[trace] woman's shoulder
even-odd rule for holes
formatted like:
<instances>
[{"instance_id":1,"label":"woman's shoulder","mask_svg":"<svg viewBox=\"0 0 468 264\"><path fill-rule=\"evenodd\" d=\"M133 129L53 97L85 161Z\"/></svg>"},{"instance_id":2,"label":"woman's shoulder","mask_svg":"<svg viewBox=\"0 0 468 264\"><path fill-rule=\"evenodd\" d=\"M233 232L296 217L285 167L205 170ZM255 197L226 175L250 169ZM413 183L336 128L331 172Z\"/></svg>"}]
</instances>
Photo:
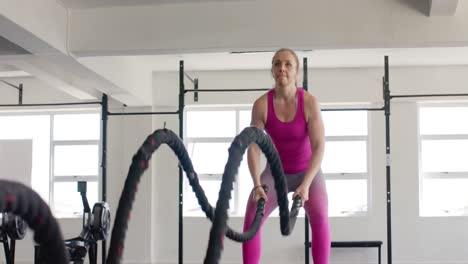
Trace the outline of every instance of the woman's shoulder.
<instances>
[{"instance_id":1,"label":"woman's shoulder","mask_svg":"<svg viewBox=\"0 0 468 264\"><path fill-rule=\"evenodd\" d=\"M256 99L253 105L252 112L252 123L256 125L255 126L264 128L266 121L268 105L268 97L267 93Z\"/></svg>"},{"instance_id":2,"label":"woman's shoulder","mask_svg":"<svg viewBox=\"0 0 468 264\"><path fill-rule=\"evenodd\" d=\"M307 92L304 92L304 109L306 116L306 120L310 120L309 119L310 116L314 116L315 114L320 112L320 104L316 96L311 94Z\"/></svg>"},{"instance_id":3,"label":"woman's shoulder","mask_svg":"<svg viewBox=\"0 0 468 264\"><path fill-rule=\"evenodd\" d=\"M265 106L267 105L268 97L268 92L264 94L257 98L254 103L254 107L256 106L260 107L261 106Z\"/></svg>"},{"instance_id":4,"label":"woman's shoulder","mask_svg":"<svg viewBox=\"0 0 468 264\"><path fill-rule=\"evenodd\" d=\"M318 104L318 100L316 96L304 90L304 103L309 105L313 105Z\"/></svg>"}]
</instances>

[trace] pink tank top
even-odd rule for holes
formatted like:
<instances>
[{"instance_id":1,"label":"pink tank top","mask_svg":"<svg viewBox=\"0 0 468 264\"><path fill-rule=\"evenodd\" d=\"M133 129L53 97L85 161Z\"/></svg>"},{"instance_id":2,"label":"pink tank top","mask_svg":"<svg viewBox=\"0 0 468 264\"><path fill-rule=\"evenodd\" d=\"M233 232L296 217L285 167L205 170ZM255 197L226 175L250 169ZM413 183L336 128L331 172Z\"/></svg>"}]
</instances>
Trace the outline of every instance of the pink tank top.
<instances>
[{"instance_id":1,"label":"pink tank top","mask_svg":"<svg viewBox=\"0 0 468 264\"><path fill-rule=\"evenodd\" d=\"M307 123L305 119L304 108L304 90L301 88L297 88L297 108L295 116L293 120L288 122L282 122L277 117L274 110L274 96L275 92L272 88L268 93L268 102L267 119L265 129L271 138L279 154L285 174L295 174L305 172L307 168L312 155L312 151L308 134Z\"/></svg>"}]
</instances>

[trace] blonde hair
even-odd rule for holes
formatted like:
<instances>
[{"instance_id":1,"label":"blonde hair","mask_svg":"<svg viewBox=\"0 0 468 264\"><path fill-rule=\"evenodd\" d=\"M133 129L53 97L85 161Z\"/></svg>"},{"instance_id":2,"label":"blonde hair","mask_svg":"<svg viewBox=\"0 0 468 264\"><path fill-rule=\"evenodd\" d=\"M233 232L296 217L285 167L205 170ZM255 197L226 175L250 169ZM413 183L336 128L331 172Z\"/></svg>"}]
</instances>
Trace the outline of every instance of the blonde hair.
<instances>
[{"instance_id":1,"label":"blonde hair","mask_svg":"<svg viewBox=\"0 0 468 264\"><path fill-rule=\"evenodd\" d=\"M296 63L296 70L299 71L299 59L296 53L292 49L288 48L279 48L281 49L277 50L272 58L272 66L274 63L274 61L277 55L282 52L288 52L293 55L294 59Z\"/></svg>"},{"instance_id":2,"label":"blonde hair","mask_svg":"<svg viewBox=\"0 0 468 264\"><path fill-rule=\"evenodd\" d=\"M279 48L281 49L277 50L272 58L272 66L271 71L273 71L273 67L274 61L277 55L282 52L289 52L292 56L293 54L294 59L296 63L296 70L298 74L299 72L299 59L296 53L292 49L288 48ZM296 78L295 85L298 86L298 82Z\"/></svg>"}]
</instances>

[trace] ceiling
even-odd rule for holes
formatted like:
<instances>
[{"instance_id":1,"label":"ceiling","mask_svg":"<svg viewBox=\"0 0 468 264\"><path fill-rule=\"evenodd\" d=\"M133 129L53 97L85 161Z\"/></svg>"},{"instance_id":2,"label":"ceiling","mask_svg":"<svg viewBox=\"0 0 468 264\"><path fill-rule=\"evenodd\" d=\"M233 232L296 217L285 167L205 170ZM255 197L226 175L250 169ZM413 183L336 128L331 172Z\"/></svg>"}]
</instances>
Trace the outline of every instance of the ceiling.
<instances>
[{"instance_id":1,"label":"ceiling","mask_svg":"<svg viewBox=\"0 0 468 264\"><path fill-rule=\"evenodd\" d=\"M317 68L367 67L383 67L384 61L384 56L389 56L389 62L392 67L399 66L427 66L468 65L468 47L455 47L451 48L416 48L406 49L402 48L398 49L346 49L332 50L298 51L297 53L300 58L308 58L308 67ZM242 54L220 53L196 53L190 54L168 55L140 56L134 57L140 61L144 67L155 71L177 71L179 60L183 60L185 69L195 71L220 70L248 70L269 69L271 64L271 58L274 52L261 52L259 53L246 53Z\"/></svg>"},{"instance_id":2,"label":"ceiling","mask_svg":"<svg viewBox=\"0 0 468 264\"><path fill-rule=\"evenodd\" d=\"M319 50L309 51L297 51L299 58L308 58L308 68L335 68L384 67L384 56L389 56L389 63L391 67L419 66L451 66L468 65L468 47L461 47L443 48L438 48L362 49ZM234 54L225 52L223 53L202 53L137 56L119 56L114 58L132 60L134 70L150 76L152 72L176 72L179 68L179 61L183 59L186 72L201 71L253 70L268 70L271 65L271 58L274 52L267 52ZM23 69L15 65L0 62L0 78L35 76L37 72L28 72L28 68ZM94 64L106 64L111 57L86 57L78 58L78 62L88 66L91 59ZM85 74L79 78L85 80ZM40 79L45 76L36 76Z\"/></svg>"},{"instance_id":3,"label":"ceiling","mask_svg":"<svg viewBox=\"0 0 468 264\"><path fill-rule=\"evenodd\" d=\"M46 16L37 19L33 16L25 27L0 13L0 78L25 77L33 77L46 82L63 90L67 86L67 92L82 100L88 99L102 92L112 95L118 100L124 101L130 105L132 101L137 105L151 96L144 93L138 96L134 96L137 92L128 88L139 87L146 87L146 93L151 92L150 79L146 83L136 82L147 78L153 72L179 71L179 61L184 60L185 71L260 70L266 70L270 68L273 51L237 53L224 52L208 53L195 53L173 54L130 56L126 53L114 53L119 56L83 57L69 50L68 27L62 27L66 33L62 36L57 32L50 30L52 23L60 21L65 23L55 23L55 25L64 25L69 22L70 9L99 9L97 10L78 10L78 13L92 13L99 18L97 22L109 22L109 18L98 14L114 11L128 15L131 11L129 7L150 5L159 10L159 5L176 4L180 5L213 2L258 2L259 0L92 0L56 0L47 3L60 6L56 10L66 10L61 13L63 20L47 20L55 9L44 7ZM297 51L299 58L308 58L308 67L315 68L384 67L384 56L389 56L390 67L411 66L433 66L468 65L468 44L464 47L400 48L321 49ZM455 12L459 0L389 0L405 7L401 10L410 11L411 16L420 17L423 25L448 20L455 23L462 18L456 16ZM62 39L66 40L62 51L48 52L53 48L37 53L32 54L25 49L35 45L50 47L57 39L60 44ZM42 24L44 31L35 32L43 35L33 33L35 23ZM442 34L447 30L440 28L436 34ZM122 42L131 39L133 35L129 34ZM32 45L20 47L22 41ZM384 37L381 47L388 46ZM324 4L326 0L316 0L319 4ZM15 7L6 10L14 14ZM7 40L8 35L11 39L16 39L15 43ZM132 11L144 11L147 7ZM414 25L414 29L419 29L421 25ZM139 32L147 32L142 27ZM122 16L116 16L119 22ZM143 43L149 42L143 37ZM419 46L424 47L425 41ZM378 0L383 3L388 0ZM96 27L95 23L89 27ZM438 15L443 17L430 17ZM108 45L103 46L110 49Z\"/></svg>"},{"instance_id":4,"label":"ceiling","mask_svg":"<svg viewBox=\"0 0 468 264\"><path fill-rule=\"evenodd\" d=\"M298 58L308 58L308 68L332 68L383 67L384 60L384 56L389 56L389 62L392 67L404 66L437 66L460 65L468 65L468 47L456 47L448 48L444 47L434 48L366 49L343 49L331 50L297 51ZM240 70L264 70L270 68L273 52L243 53L199 53L181 54L161 55L125 56L137 63L135 65L145 71L153 72L164 71L178 71L179 61L183 59L186 70L195 71ZM17 77L22 75L27 76L30 74L24 72L16 66L0 62L0 77ZM77 59L81 62L86 63L89 59L98 60L106 60L110 57L83 57ZM3 47L0 42L0 53L7 52Z\"/></svg>"},{"instance_id":5,"label":"ceiling","mask_svg":"<svg viewBox=\"0 0 468 264\"><path fill-rule=\"evenodd\" d=\"M7 55L13 55L30 54L30 53L21 47L11 42L0 35L0 56Z\"/></svg>"}]
</instances>

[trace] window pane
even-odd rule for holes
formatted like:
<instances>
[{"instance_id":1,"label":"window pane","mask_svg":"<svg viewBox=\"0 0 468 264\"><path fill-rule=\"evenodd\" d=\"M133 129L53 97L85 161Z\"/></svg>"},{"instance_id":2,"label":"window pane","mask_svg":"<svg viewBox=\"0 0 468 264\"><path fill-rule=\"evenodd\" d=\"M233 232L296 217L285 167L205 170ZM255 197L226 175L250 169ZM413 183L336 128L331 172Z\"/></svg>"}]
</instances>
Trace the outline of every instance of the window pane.
<instances>
[{"instance_id":1,"label":"window pane","mask_svg":"<svg viewBox=\"0 0 468 264\"><path fill-rule=\"evenodd\" d=\"M367 145L365 141L327 141L325 147L325 152L324 157L322 163L322 168L325 173L358 173L367 172Z\"/></svg>"},{"instance_id":2,"label":"window pane","mask_svg":"<svg viewBox=\"0 0 468 264\"><path fill-rule=\"evenodd\" d=\"M98 163L99 159L98 154L98 145L67 145L63 146L59 145L55 146L54 161L54 175L59 176L91 175L98 175Z\"/></svg>"},{"instance_id":3,"label":"window pane","mask_svg":"<svg viewBox=\"0 0 468 264\"><path fill-rule=\"evenodd\" d=\"M0 138L5 139L28 139L33 138L32 133L33 132L31 128L37 127L41 128L46 127L50 129L50 120L49 116L45 115L32 115L30 116L0 116L0 122L1 126L0 133ZM49 133L47 133L48 138Z\"/></svg>"},{"instance_id":4,"label":"window pane","mask_svg":"<svg viewBox=\"0 0 468 264\"><path fill-rule=\"evenodd\" d=\"M244 216L245 214L246 205L249 199L251 199L250 194L251 191L253 187L253 183L248 167L247 159L246 158L241 162L241 166L239 168L239 172L237 176L238 190L238 204L236 210L236 214L239 216ZM261 168L264 168L264 165L260 165ZM264 159L263 155L260 160Z\"/></svg>"},{"instance_id":5,"label":"window pane","mask_svg":"<svg viewBox=\"0 0 468 264\"><path fill-rule=\"evenodd\" d=\"M54 123L53 134L54 140L99 140L100 136L100 114L66 114L62 115L54 115Z\"/></svg>"},{"instance_id":6,"label":"window pane","mask_svg":"<svg viewBox=\"0 0 468 264\"><path fill-rule=\"evenodd\" d=\"M455 134L468 134L468 122L464 122L461 120L465 120L468 115L468 107L420 107L420 132L422 135Z\"/></svg>"},{"instance_id":7,"label":"window pane","mask_svg":"<svg viewBox=\"0 0 468 264\"><path fill-rule=\"evenodd\" d=\"M239 132L243 130L245 127L249 127L251 122L251 112L249 111L240 111L239 114L239 127L240 131Z\"/></svg>"},{"instance_id":8,"label":"window pane","mask_svg":"<svg viewBox=\"0 0 468 264\"><path fill-rule=\"evenodd\" d=\"M236 134L236 111L187 111L187 125L186 129L187 133L187 137L234 137Z\"/></svg>"},{"instance_id":9,"label":"window pane","mask_svg":"<svg viewBox=\"0 0 468 264\"><path fill-rule=\"evenodd\" d=\"M421 148L422 168L423 172L455 172L468 171L468 164L467 160L468 152L468 140L423 140Z\"/></svg>"},{"instance_id":10,"label":"window pane","mask_svg":"<svg viewBox=\"0 0 468 264\"><path fill-rule=\"evenodd\" d=\"M323 111L322 114L323 121L324 123L326 136L362 136L368 134L367 112L363 111Z\"/></svg>"},{"instance_id":11,"label":"window pane","mask_svg":"<svg viewBox=\"0 0 468 264\"><path fill-rule=\"evenodd\" d=\"M190 143L188 146L188 152L193 164L195 171L199 174L223 174L225 165L226 165L228 157L228 150L231 143Z\"/></svg>"},{"instance_id":12,"label":"window pane","mask_svg":"<svg viewBox=\"0 0 468 264\"><path fill-rule=\"evenodd\" d=\"M190 185L186 184L187 188L185 192L184 199L184 209L188 216L193 216L204 215L199 204L197 199ZM215 207L219 196L219 192L221 184L221 180L204 180L199 182L202 187L208 200L212 207ZM232 211L234 207L233 207L235 196L235 191L231 192L232 196L230 202L230 207L229 211Z\"/></svg>"},{"instance_id":13,"label":"window pane","mask_svg":"<svg viewBox=\"0 0 468 264\"><path fill-rule=\"evenodd\" d=\"M367 210L367 180L327 180L326 183L329 201L329 216L340 216L363 215Z\"/></svg>"},{"instance_id":14,"label":"window pane","mask_svg":"<svg viewBox=\"0 0 468 264\"><path fill-rule=\"evenodd\" d=\"M423 183L422 199L420 216L445 216L464 215L468 215L468 197L467 193L468 187L468 179L425 179Z\"/></svg>"},{"instance_id":15,"label":"window pane","mask_svg":"<svg viewBox=\"0 0 468 264\"><path fill-rule=\"evenodd\" d=\"M82 200L80 194L77 190L77 182L55 182L54 185L54 195L53 199L54 203L54 213L56 217L62 217L81 216L83 212L83 207ZM87 182L87 197L91 210L96 202L98 201L98 186L97 182Z\"/></svg>"}]
</instances>

